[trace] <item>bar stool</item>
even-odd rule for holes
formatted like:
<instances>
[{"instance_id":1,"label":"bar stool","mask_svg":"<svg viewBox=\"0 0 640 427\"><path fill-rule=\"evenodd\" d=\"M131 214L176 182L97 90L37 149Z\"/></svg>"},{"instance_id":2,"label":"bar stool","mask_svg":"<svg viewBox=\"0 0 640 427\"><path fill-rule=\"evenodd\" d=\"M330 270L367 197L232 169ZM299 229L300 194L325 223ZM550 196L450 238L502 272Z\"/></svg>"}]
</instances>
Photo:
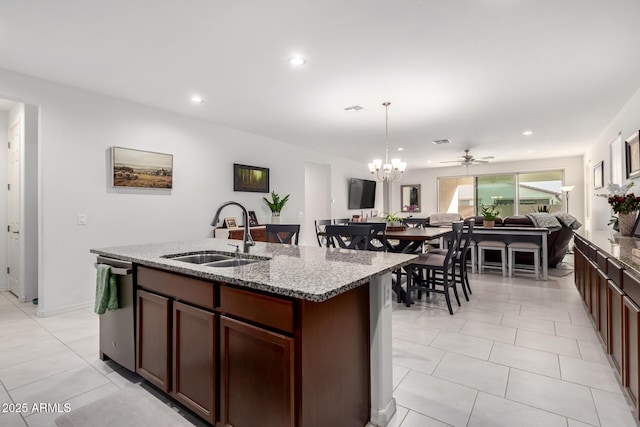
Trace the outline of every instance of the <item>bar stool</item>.
<instances>
[{"instance_id":1,"label":"bar stool","mask_svg":"<svg viewBox=\"0 0 640 427\"><path fill-rule=\"evenodd\" d=\"M540 255L541 247L539 244L531 242L513 242L508 245L508 272L509 277L512 277L515 263L515 259L514 252L520 252L533 253L534 257L534 267L535 277L538 279L539 275Z\"/></svg>"},{"instance_id":2,"label":"bar stool","mask_svg":"<svg viewBox=\"0 0 640 427\"><path fill-rule=\"evenodd\" d=\"M507 275L507 257L506 250L507 244L504 242L492 240L483 240L476 243L478 254L478 268L480 273L483 273L485 267L483 257L484 259L484 250L495 250L500 251L501 257L502 275L505 276Z\"/></svg>"}]
</instances>

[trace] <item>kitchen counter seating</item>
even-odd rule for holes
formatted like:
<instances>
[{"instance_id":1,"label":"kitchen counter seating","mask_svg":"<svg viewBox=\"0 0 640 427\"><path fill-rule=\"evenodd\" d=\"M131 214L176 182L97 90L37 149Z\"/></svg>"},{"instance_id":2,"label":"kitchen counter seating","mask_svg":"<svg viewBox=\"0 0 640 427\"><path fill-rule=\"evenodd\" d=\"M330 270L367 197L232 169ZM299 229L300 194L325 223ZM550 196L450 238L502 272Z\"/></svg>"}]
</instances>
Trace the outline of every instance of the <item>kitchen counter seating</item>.
<instances>
[{"instance_id":1,"label":"kitchen counter seating","mask_svg":"<svg viewBox=\"0 0 640 427\"><path fill-rule=\"evenodd\" d=\"M174 256L204 253L229 253L230 240L208 239L198 241L93 249L93 253L133 263L137 302L136 329L136 372L212 425L243 427L260 425L297 426L365 426L369 422L383 426L395 411L391 378L391 335L390 272L409 263L415 255L287 245L257 242L248 254L238 253L241 258L255 258L255 262L239 266L216 267L180 261Z\"/></svg>"},{"instance_id":2,"label":"kitchen counter seating","mask_svg":"<svg viewBox=\"0 0 640 427\"><path fill-rule=\"evenodd\" d=\"M553 269L565 256L569 250L569 245L575 231L560 222L562 228L550 232L547 237L548 255L548 266ZM522 227L535 227L533 223L529 217L522 215L496 219L495 228ZM515 253L515 264L524 265L533 265L533 253ZM501 237L491 236L491 239L503 241L507 243L514 241L513 237L507 236ZM473 217L465 218L465 222L468 222L471 218L475 219L476 227L484 222L482 215ZM487 261L497 262L501 262L500 257L489 252ZM534 242L534 240L525 236L521 236L517 238L519 242ZM482 228L476 228L475 232L479 237L482 232ZM493 254L494 258L490 258Z\"/></svg>"}]
</instances>

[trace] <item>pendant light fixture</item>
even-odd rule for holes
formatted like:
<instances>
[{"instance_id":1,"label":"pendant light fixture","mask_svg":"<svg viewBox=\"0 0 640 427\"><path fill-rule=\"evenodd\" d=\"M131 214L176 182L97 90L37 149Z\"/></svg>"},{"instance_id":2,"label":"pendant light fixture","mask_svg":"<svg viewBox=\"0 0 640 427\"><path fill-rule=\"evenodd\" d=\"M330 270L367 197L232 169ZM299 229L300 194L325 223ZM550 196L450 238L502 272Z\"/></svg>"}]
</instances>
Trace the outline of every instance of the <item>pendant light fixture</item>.
<instances>
[{"instance_id":1,"label":"pendant light fixture","mask_svg":"<svg viewBox=\"0 0 640 427\"><path fill-rule=\"evenodd\" d=\"M374 159L368 166L370 172L376 179L379 182L387 181L392 182L399 181L402 177L407 165L407 163L398 158L391 159L389 163L388 132L388 108L391 103L387 101L382 103L385 108L386 119L385 126L385 160L384 165L381 159Z\"/></svg>"}]
</instances>

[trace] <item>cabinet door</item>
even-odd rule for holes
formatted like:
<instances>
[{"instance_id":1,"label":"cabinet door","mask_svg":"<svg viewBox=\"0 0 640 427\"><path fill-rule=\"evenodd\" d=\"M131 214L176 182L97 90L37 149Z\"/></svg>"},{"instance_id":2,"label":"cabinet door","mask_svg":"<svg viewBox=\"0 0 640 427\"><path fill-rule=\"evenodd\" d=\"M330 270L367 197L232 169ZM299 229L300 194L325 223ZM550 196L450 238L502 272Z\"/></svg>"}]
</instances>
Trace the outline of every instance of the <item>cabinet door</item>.
<instances>
[{"instance_id":1,"label":"cabinet door","mask_svg":"<svg viewBox=\"0 0 640 427\"><path fill-rule=\"evenodd\" d=\"M240 427L256 427L256 420L261 420L260 427L273 427L294 426L294 339L289 337L222 316L220 316L220 335L221 417L222 425Z\"/></svg>"},{"instance_id":2,"label":"cabinet door","mask_svg":"<svg viewBox=\"0 0 640 427\"><path fill-rule=\"evenodd\" d=\"M602 339L605 344L605 348L608 348L607 341L608 339L607 334L608 328L607 303L607 276L602 270L598 270L599 285L598 292L598 304L599 308L598 321L598 331Z\"/></svg>"},{"instance_id":3,"label":"cabinet door","mask_svg":"<svg viewBox=\"0 0 640 427\"><path fill-rule=\"evenodd\" d=\"M582 290L584 279L584 274L583 269L585 259L583 253L578 249L576 244L576 248L574 252L574 277L576 288L582 293L581 288Z\"/></svg>"},{"instance_id":4,"label":"cabinet door","mask_svg":"<svg viewBox=\"0 0 640 427\"><path fill-rule=\"evenodd\" d=\"M179 302L173 302L173 383L171 395L197 414L211 423L215 425L216 379L216 367L215 363L216 345L216 314Z\"/></svg>"},{"instance_id":5,"label":"cabinet door","mask_svg":"<svg viewBox=\"0 0 640 427\"><path fill-rule=\"evenodd\" d=\"M137 373L165 392L169 392L170 386L170 320L170 299L138 289L137 294L138 311L137 315L138 335L138 344Z\"/></svg>"},{"instance_id":6,"label":"cabinet door","mask_svg":"<svg viewBox=\"0 0 640 427\"><path fill-rule=\"evenodd\" d=\"M638 403L640 384L640 377L639 344L640 343L639 336L640 308L628 297L624 295L623 300L623 350L623 370L622 377L624 386L626 387L637 409Z\"/></svg>"},{"instance_id":7,"label":"cabinet door","mask_svg":"<svg viewBox=\"0 0 640 427\"><path fill-rule=\"evenodd\" d=\"M622 363L622 315L623 293L621 289L617 287L612 280L608 280L607 299L608 329L607 350L612 355L612 359L617 370L621 373Z\"/></svg>"}]
</instances>

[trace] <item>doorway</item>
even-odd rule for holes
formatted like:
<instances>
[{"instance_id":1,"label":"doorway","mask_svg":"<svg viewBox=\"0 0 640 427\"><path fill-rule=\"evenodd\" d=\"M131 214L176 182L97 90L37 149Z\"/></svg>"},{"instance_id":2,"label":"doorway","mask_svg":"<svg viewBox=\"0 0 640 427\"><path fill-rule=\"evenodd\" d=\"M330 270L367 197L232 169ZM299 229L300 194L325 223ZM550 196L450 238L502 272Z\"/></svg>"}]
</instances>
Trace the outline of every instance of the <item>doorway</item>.
<instances>
[{"instance_id":1,"label":"doorway","mask_svg":"<svg viewBox=\"0 0 640 427\"><path fill-rule=\"evenodd\" d=\"M18 117L17 121L11 125L8 134L8 146L7 167L8 171L7 200L7 278L9 291L19 298L24 295L21 289L20 268L21 254L20 247L20 153L22 121L22 117Z\"/></svg>"},{"instance_id":2,"label":"doorway","mask_svg":"<svg viewBox=\"0 0 640 427\"><path fill-rule=\"evenodd\" d=\"M305 218L304 225L303 244L311 246L317 245L315 229L315 219L331 219L331 170L330 165L307 162L305 164Z\"/></svg>"}]
</instances>

